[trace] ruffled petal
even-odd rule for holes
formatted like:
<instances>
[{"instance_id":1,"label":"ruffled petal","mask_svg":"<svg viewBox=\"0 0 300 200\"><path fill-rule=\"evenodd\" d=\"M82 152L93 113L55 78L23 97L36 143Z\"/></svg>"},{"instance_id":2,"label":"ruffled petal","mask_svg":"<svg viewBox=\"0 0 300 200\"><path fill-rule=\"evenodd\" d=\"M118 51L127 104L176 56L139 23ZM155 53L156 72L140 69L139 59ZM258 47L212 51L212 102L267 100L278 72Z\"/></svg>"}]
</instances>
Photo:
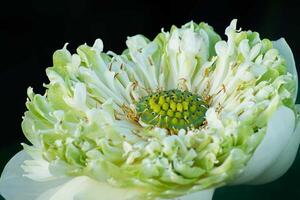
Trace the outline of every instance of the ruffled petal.
<instances>
[{"instance_id":1,"label":"ruffled petal","mask_svg":"<svg viewBox=\"0 0 300 200\"><path fill-rule=\"evenodd\" d=\"M290 109L284 106L280 106L277 111L274 112L268 123L267 130L266 134L260 145L257 148L252 157L248 163L244 171L238 178L234 180L232 184L240 184L245 183L249 184L261 183L265 183L278 177L279 174L282 174L283 170L278 167L282 166L286 167L285 172L287 169L287 163L281 163L277 167L273 169L273 173L269 173L269 171L272 167L276 166L276 162L281 159L282 162L287 162L294 159L292 158L296 155L289 151L296 151L298 147L299 143L299 138L297 143L296 141L293 147L288 147L292 142L297 137L299 133L294 134L295 120L295 113ZM266 173L269 174L264 179L263 179ZM282 153L286 153L284 157ZM281 158L285 157L284 160Z\"/></svg>"},{"instance_id":2,"label":"ruffled petal","mask_svg":"<svg viewBox=\"0 0 300 200\"><path fill-rule=\"evenodd\" d=\"M30 156L24 151L21 151L14 156L8 163L2 173L0 180L0 192L3 197L8 200L35 200L33 199L40 200L49 200L45 197L53 193L59 188L56 188L70 179L68 178L61 178L49 181L43 182L38 182L28 178L28 177L24 176L24 172L21 167L25 160L31 160Z\"/></svg>"},{"instance_id":3,"label":"ruffled petal","mask_svg":"<svg viewBox=\"0 0 300 200\"><path fill-rule=\"evenodd\" d=\"M281 55L286 59L288 73L289 72L294 75L295 81L295 90L293 96L294 102L296 101L298 89L298 80L297 69L295 63L294 57L292 52L289 46L284 38L280 38L279 40L273 42L274 47L278 49Z\"/></svg>"}]
</instances>

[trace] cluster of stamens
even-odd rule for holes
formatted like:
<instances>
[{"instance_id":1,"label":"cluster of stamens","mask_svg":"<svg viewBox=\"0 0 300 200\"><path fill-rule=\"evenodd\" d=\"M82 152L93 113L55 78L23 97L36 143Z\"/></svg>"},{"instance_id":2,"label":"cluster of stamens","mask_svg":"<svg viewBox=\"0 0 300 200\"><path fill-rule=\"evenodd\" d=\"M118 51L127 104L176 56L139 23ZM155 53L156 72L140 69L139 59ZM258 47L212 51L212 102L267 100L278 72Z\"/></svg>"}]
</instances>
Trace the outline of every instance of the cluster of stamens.
<instances>
[{"instance_id":1,"label":"cluster of stamens","mask_svg":"<svg viewBox=\"0 0 300 200\"><path fill-rule=\"evenodd\" d=\"M144 97L138 102L136 107L138 116L139 116L141 121L146 124L156 126L173 130L196 128L202 125L204 120L207 107L206 103L197 95L191 93L187 91L181 91L177 89L172 89L174 90L156 92Z\"/></svg>"}]
</instances>

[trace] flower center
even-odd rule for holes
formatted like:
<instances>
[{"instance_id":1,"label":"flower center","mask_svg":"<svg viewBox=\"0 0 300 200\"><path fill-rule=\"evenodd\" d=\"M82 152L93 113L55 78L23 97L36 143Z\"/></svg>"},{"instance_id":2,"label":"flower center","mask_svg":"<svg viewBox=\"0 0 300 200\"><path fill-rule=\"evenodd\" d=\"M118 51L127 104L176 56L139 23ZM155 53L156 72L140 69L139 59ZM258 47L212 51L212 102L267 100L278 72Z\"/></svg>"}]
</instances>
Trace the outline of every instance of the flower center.
<instances>
[{"instance_id":1,"label":"flower center","mask_svg":"<svg viewBox=\"0 0 300 200\"><path fill-rule=\"evenodd\" d=\"M200 96L191 93L187 91L181 91L177 89L173 89L173 90L157 92L144 97L136 104L137 113L141 121L149 125L157 126L163 128L167 128L173 130L185 129L192 128L196 128L202 125L204 120L206 109L207 111L207 104L202 100Z\"/></svg>"}]
</instances>

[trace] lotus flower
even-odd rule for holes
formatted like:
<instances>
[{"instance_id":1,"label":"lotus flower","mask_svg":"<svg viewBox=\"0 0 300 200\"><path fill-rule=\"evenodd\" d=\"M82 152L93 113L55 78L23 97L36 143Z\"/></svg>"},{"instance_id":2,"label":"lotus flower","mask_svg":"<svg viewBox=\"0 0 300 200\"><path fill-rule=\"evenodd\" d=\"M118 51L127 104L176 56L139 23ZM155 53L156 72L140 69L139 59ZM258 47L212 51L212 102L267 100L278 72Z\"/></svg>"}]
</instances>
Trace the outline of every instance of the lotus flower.
<instances>
[{"instance_id":1,"label":"lotus flower","mask_svg":"<svg viewBox=\"0 0 300 200\"><path fill-rule=\"evenodd\" d=\"M236 21L234 19L226 29L227 41L222 40L207 23L188 23L179 28L173 26L170 32L161 31L152 41L141 35L129 36L126 42L128 48L120 56L112 52L103 53L103 42L98 38L92 47L85 44L79 47L76 54L71 54L65 46L53 54L53 66L46 70L50 81L46 86L45 95L35 94L32 88L28 89L27 111L23 119L22 126L23 132L31 144L22 144L24 149L12 158L3 171L0 182L0 192L8 200L92 200L168 199L177 198L184 200L211 200L216 188L227 185L240 184L262 184L275 180L286 172L294 160L300 140L299 107L295 104L298 80L292 52L283 38L273 42L267 39L260 39L258 32L236 30Z\"/></svg>"}]
</instances>

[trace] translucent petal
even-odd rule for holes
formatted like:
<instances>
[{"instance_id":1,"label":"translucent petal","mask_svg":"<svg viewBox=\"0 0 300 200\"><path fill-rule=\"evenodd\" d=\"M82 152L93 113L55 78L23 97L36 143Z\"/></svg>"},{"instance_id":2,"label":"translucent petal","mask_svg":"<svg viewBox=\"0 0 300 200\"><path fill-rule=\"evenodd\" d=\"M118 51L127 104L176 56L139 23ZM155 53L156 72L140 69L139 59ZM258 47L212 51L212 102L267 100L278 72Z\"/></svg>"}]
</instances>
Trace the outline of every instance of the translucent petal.
<instances>
[{"instance_id":1,"label":"translucent petal","mask_svg":"<svg viewBox=\"0 0 300 200\"><path fill-rule=\"evenodd\" d=\"M214 192L214 189L209 189L211 190L205 190L189 194L185 196L177 198L179 199L177 200L212 200Z\"/></svg>"},{"instance_id":2,"label":"translucent petal","mask_svg":"<svg viewBox=\"0 0 300 200\"><path fill-rule=\"evenodd\" d=\"M57 186L61 185L69 179L67 178L62 178L50 181L42 182L33 181L27 177L23 176L24 172L21 166L25 160L31 160L30 156L24 151L21 151L14 156L8 163L2 173L0 180L0 192L3 197L8 200L32 200L36 199L41 200L47 200L46 196L47 196L55 191Z\"/></svg>"},{"instance_id":3,"label":"translucent petal","mask_svg":"<svg viewBox=\"0 0 300 200\"><path fill-rule=\"evenodd\" d=\"M120 200L133 199L142 194L142 191L137 189L126 189L114 188L107 184L98 182L86 176L80 176L72 179L68 178L61 178L51 181L40 182L32 180L22 175L24 174L21 166L25 160L29 160L31 159L25 151L21 151L12 158L6 166L1 176L0 183L0 192L3 197L8 200L76 200L95 200L101 198L101 200Z\"/></svg>"},{"instance_id":4,"label":"translucent petal","mask_svg":"<svg viewBox=\"0 0 300 200\"><path fill-rule=\"evenodd\" d=\"M272 168L276 162L280 157L291 140L293 140L295 123L295 116L294 112L290 109L284 106L280 106L277 111L274 112L268 123L267 130L266 134L260 145L257 148L249 162L248 162L244 172L238 178L234 180L232 184L250 183L255 181L259 183L264 183L265 181L261 179L268 170ZM274 171L274 174L271 174L267 177L274 177L278 176L276 171ZM285 157L295 156L288 153ZM294 147L295 149L298 145Z\"/></svg>"},{"instance_id":5,"label":"translucent petal","mask_svg":"<svg viewBox=\"0 0 300 200\"><path fill-rule=\"evenodd\" d=\"M286 60L288 72L289 72L295 76L296 87L295 90L293 97L294 97L294 102L296 101L298 89L298 80L297 69L295 63L294 57L292 52L289 46L284 38L280 38L279 40L273 42L274 47L278 49L280 53Z\"/></svg>"},{"instance_id":6,"label":"translucent petal","mask_svg":"<svg viewBox=\"0 0 300 200\"><path fill-rule=\"evenodd\" d=\"M96 181L86 176L80 176L71 180L65 184L48 200L95 200L99 199L104 200L124 200L135 199L143 193L141 190L135 189L127 189L115 188L107 184Z\"/></svg>"},{"instance_id":7,"label":"translucent petal","mask_svg":"<svg viewBox=\"0 0 300 200\"><path fill-rule=\"evenodd\" d=\"M300 126L299 119L298 119L296 127L293 133L290 138L289 137L288 143L282 151L273 165L258 178L250 182L250 184L261 184L270 182L280 177L290 168L296 157L298 151L300 140ZM300 105L297 105L297 109L299 113L300 110Z\"/></svg>"},{"instance_id":8,"label":"translucent petal","mask_svg":"<svg viewBox=\"0 0 300 200\"><path fill-rule=\"evenodd\" d=\"M93 45L93 48L97 50L98 52L99 53L103 51L103 43L101 39L96 39Z\"/></svg>"}]
</instances>

